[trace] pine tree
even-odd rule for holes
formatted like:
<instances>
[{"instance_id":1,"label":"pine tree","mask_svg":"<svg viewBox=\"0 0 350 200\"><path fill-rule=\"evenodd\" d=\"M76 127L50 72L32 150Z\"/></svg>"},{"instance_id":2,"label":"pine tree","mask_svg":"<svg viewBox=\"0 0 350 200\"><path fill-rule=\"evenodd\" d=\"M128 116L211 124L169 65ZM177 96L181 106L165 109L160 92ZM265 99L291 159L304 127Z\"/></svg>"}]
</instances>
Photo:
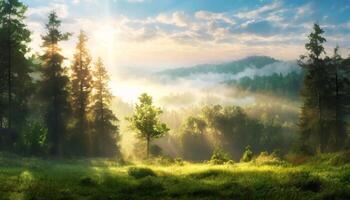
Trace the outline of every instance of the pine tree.
<instances>
[{"instance_id":1,"label":"pine tree","mask_svg":"<svg viewBox=\"0 0 350 200\"><path fill-rule=\"evenodd\" d=\"M301 94L302 98L304 102L301 113L299 126L302 134L302 138L303 142L310 141L309 139L318 140L315 144L320 152L324 152L326 147L326 142L328 138L328 135L323 126L324 124L324 106L325 102L323 101L326 94L324 86L326 85L327 81L325 64L322 57L325 53L323 44L327 40L322 36L324 32L318 24L314 24L313 31L309 36L309 42L305 46L308 52L308 56L301 56L301 59L299 61L299 65L304 68L306 72L304 80L303 88Z\"/></svg>"},{"instance_id":2,"label":"pine tree","mask_svg":"<svg viewBox=\"0 0 350 200\"><path fill-rule=\"evenodd\" d=\"M30 32L24 23L25 15L27 8L24 4L17 0L1 0L0 5L0 69L0 128L8 128L17 132L22 131L28 112L28 105L27 107L28 100L32 93L33 84L30 76L32 63L30 59L26 58L26 55L29 51L28 44L30 41Z\"/></svg>"},{"instance_id":3,"label":"pine tree","mask_svg":"<svg viewBox=\"0 0 350 200\"><path fill-rule=\"evenodd\" d=\"M70 34L60 32L61 21L58 18L56 12L52 11L49 15L49 21L46 25L46 34L42 36L43 46L45 52L41 57L43 62L42 71L42 79L40 83L40 91L41 97L45 105L45 120L48 132L47 139L51 154L55 156L62 156L63 152L63 146L67 135L66 133L67 125L70 109L68 98L69 93L67 88L69 80L62 65L65 58L61 55L61 50L59 46L59 42L67 40Z\"/></svg>"},{"instance_id":4,"label":"pine tree","mask_svg":"<svg viewBox=\"0 0 350 200\"><path fill-rule=\"evenodd\" d=\"M76 153L79 155L87 155L91 153L91 140L90 133L88 127L88 113L90 106L90 102L92 86L91 83L92 79L90 70L91 58L88 51L86 46L87 38L86 34L81 30L78 38L78 42L76 46L76 52L74 56L74 61L71 70L72 72L71 77L72 91L71 95L72 101L73 115L75 120L73 141L75 148Z\"/></svg>"},{"instance_id":5,"label":"pine tree","mask_svg":"<svg viewBox=\"0 0 350 200\"><path fill-rule=\"evenodd\" d=\"M93 141L94 151L96 156L111 157L119 154L119 149L117 144L119 140L119 130L117 125L118 119L109 108L112 100L112 95L109 90L108 85L109 77L101 59L99 58L95 66L93 88L94 94L92 100L93 104L92 109L93 122L92 122L94 134L93 137Z\"/></svg>"}]
</instances>

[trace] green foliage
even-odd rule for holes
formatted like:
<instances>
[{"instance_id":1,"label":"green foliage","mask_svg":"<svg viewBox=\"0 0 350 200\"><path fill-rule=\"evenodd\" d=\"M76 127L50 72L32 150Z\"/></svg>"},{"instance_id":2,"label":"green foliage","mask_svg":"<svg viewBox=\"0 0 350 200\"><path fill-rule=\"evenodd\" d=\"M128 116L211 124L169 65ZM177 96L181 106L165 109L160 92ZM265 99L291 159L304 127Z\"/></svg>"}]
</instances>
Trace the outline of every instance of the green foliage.
<instances>
[{"instance_id":1,"label":"green foliage","mask_svg":"<svg viewBox=\"0 0 350 200\"><path fill-rule=\"evenodd\" d=\"M350 163L350 151L343 151L335 153L330 153L317 155L313 157L308 160L308 164L317 165L324 165L337 166L341 166L346 165Z\"/></svg>"},{"instance_id":2,"label":"green foliage","mask_svg":"<svg viewBox=\"0 0 350 200\"><path fill-rule=\"evenodd\" d=\"M174 159L175 164L180 165L180 166L184 165L184 162L182 158L178 157Z\"/></svg>"},{"instance_id":3,"label":"green foliage","mask_svg":"<svg viewBox=\"0 0 350 200\"><path fill-rule=\"evenodd\" d=\"M218 147L216 147L213 152L212 156L209 162L212 164L217 165L224 164L230 160L229 156L222 148Z\"/></svg>"},{"instance_id":4,"label":"green foliage","mask_svg":"<svg viewBox=\"0 0 350 200\"><path fill-rule=\"evenodd\" d=\"M220 105L213 105L211 106L204 106L201 111L197 116L190 116L183 123L181 131L181 138L184 158L194 160L205 160L209 159L213 150L212 149L215 144L218 144L236 160L240 159L244 149L248 145L252 145L256 152L268 150L281 149L281 153L284 153L288 151L293 139L288 129L281 126L273 121L267 120L258 120L251 117L240 107L234 106L228 106L224 107ZM200 151L200 156L195 153Z\"/></svg>"},{"instance_id":5,"label":"green foliage","mask_svg":"<svg viewBox=\"0 0 350 200\"><path fill-rule=\"evenodd\" d=\"M350 85L349 83L350 77L348 70L349 62L345 59L341 58L337 48L335 48L333 57L329 58L326 54L323 46L326 40L323 36L324 30L318 24L314 24L313 30L309 36L309 40L305 47L308 52L307 55L301 56L299 63L305 70L305 76L301 95L303 100L303 104L301 112L299 126L301 134L300 141L300 146L303 147L307 146L311 147L313 152L317 152L322 153L344 149L344 144L347 138L346 125L346 120L349 115L349 99L350 95L349 91Z\"/></svg>"},{"instance_id":6,"label":"green foliage","mask_svg":"<svg viewBox=\"0 0 350 200\"><path fill-rule=\"evenodd\" d=\"M195 161L200 161L207 160L212 154L212 149L211 145L207 139L207 137L206 139L207 134L205 131L207 127L206 123L202 118L198 117L189 117L183 123L181 127L181 136L180 140L181 140L182 155L184 159Z\"/></svg>"},{"instance_id":7,"label":"green foliage","mask_svg":"<svg viewBox=\"0 0 350 200\"><path fill-rule=\"evenodd\" d=\"M322 184L321 180L318 177L310 175L310 173L305 171L303 172L298 172L290 174L288 178L287 184L293 187L295 187L301 190L308 191L317 192L321 190Z\"/></svg>"},{"instance_id":8,"label":"green foliage","mask_svg":"<svg viewBox=\"0 0 350 200\"><path fill-rule=\"evenodd\" d=\"M22 140L23 146L22 148L26 149L24 153L31 155L42 155L46 153L47 149L46 136L47 138L47 131L46 127L44 127L42 123L38 122L30 122L27 128Z\"/></svg>"},{"instance_id":9,"label":"green foliage","mask_svg":"<svg viewBox=\"0 0 350 200\"><path fill-rule=\"evenodd\" d=\"M78 42L76 46L76 51L74 55L74 59L71 68L71 72L70 76L71 86L70 95L72 110L73 121L74 121L73 125L72 148L73 152L71 153L81 156L85 156L92 155L92 144L91 132L88 128L89 122L88 116L88 112L90 109L92 87L91 62L91 57L87 49L86 44L88 40L85 32L81 31L78 37Z\"/></svg>"},{"instance_id":10,"label":"green foliage","mask_svg":"<svg viewBox=\"0 0 350 200\"><path fill-rule=\"evenodd\" d=\"M330 160L330 164L339 166L343 165L348 164L350 163L350 151L345 151L347 152L342 152L338 153L333 156L332 157Z\"/></svg>"},{"instance_id":11,"label":"green foliage","mask_svg":"<svg viewBox=\"0 0 350 200\"><path fill-rule=\"evenodd\" d=\"M46 34L42 36L44 53L41 57L42 62L43 62L41 71L42 75L40 82L40 96L43 103L45 123L48 131L47 140L50 154L56 156L62 156L64 152L64 144L67 143L67 126L70 115L69 94L68 87L69 79L62 65L64 58L61 54L59 46L59 42L67 40L70 34L61 32L60 30L61 22L55 12L51 12L49 15L49 21L46 25Z\"/></svg>"},{"instance_id":12,"label":"green foliage","mask_svg":"<svg viewBox=\"0 0 350 200\"><path fill-rule=\"evenodd\" d=\"M235 161L231 160L227 160L229 161L225 162L225 165L234 165L235 163Z\"/></svg>"},{"instance_id":13,"label":"green foliage","mask_svg":"<svg viewBox=\"0 0 350 200\"><path fill-rule=\"evenodd\" d=\"M253 153L251 149L251 147L249 144L247 147L246 145L245 151L243 153L241 160L243 162L250 162L253 158Z\"/></svg>"},{"instance_id":14,"label":"green foliage","mask_svg":"<svg viewBox=\"0 0 350 200\"><path fill-rule=\"evenodd\" d=\"M156 176L156 175L153 170L152 170L148 168L131 167L128 170L128 175L133 177L137 179L144 178L150 176Z\"/></svg>"},{"instance_id":15,"label":"green foliage","mask_svg":"<svg viewBox=\"0 0 350 200\"><path fill-rule=\"evenodd\" d=\"M158 165L168 166L169 165L175 164L175 160L170 157L166 156L159 156L151 160L151 163Z\"/></svg>"},{"instance_id":16,"label":"green foliage","mask_svg":"<svg viewBox=\"0 0 350 200\"><path fill-rule=\"evenodd\" d=\"M95 69L93 79L93 90L94 90L92 98L92 130L93 134L92 134L91 138L93 142L92 147L93 151L96 156L112 157L118 155L120 156L120 150L118 144L120 138L118 125L119 121L115 115L110 108L112 99L112 95L108 86L108 82L110 79L107 71L100 57L95 65Z\"/></svg>"},{"instance_id":17,"label":"green foliage","mask_svg":"<svg viewBox=\"0 0 350 200\"><path fill-rule=\"evenodd\" d=\"M325 163L321 165L317 163L298 166L285 165L279 166L272 165L264 166L257 165L252 162L248 163L238 163L234 165L223 165L192 164L164 166L158 165L147 165L146 172L139 173L138 168L145 168L144 165L132 166L137 178L128 174L129 166L122 166L105 159L63 160L53 160L15 157L11 155L5 156L1 153L0 160L0 183L0 198L49 199L149 199L251 199L343 199L349 199L349 165L332 166ZM324 156L330 158L333 154L328 154Z\"/></svg>"},{"instance_id":18,"label":"green foliage","mask_svg":"<svg viewBox=\"0 0 350 200\"><path fill-rule=\"evenodd\" d=\"M276 96L281 96L289 98L294 100L299 98L302 85L302 81L304 76L304 72L292 72L285 75L275 73L271 75L265 76L256 76L252 78L248 77L244 77L238 80L229 81L225 82L230 85L238 85L241 89L248 90L254 92L260 92L266 94L270 94Z\"/></svg>"},{"instance_id":19,"label":"green foliage","mask_svg":"<svg viewBox=\"0 0 350 200\"><path fill-rule=\"evenodd\" d=\"M139 97L139 104L136 104L135 108L135 112L132 117L126 118L130 123L130 128L137 131L139 137L146 140L147 146L147 157L149 156L150 146L151 139L160 137L167 133L170 129L165 124L160 122L159 117L162 113L161 109L153 105L152 97L145 93Z\"/></svg>"},{"instance_id":20,"label":"green foliage","mask_svg":"<svg viewBox=\"0 0 350 200\"><path fill-rule=\"evenodd\" d=\"M0 64L0 128L7 128L18 133L22 134L25 127L26 118L28 117L30 109L28 105L28 102L33 95L34 87L31 76L30 75L33 71L31 59L27 55L30 51L28 44L31 40L29 31L25 22L27 7L21 2L17 0L0 1L0 2Z\"/></svg>"},{"instance_id":21,"label":"green foliage","mask_svg":"<svg viewBox=\"0 0 350 200\"><path fill-rule=\"evenodd\" d=\"M254 164L259 165L274 165L278 166L287 165L288 163L284 161L274 153L269 154L268 152L261 152L257 157L253 159Z\"/></svg>"}]
</instances>

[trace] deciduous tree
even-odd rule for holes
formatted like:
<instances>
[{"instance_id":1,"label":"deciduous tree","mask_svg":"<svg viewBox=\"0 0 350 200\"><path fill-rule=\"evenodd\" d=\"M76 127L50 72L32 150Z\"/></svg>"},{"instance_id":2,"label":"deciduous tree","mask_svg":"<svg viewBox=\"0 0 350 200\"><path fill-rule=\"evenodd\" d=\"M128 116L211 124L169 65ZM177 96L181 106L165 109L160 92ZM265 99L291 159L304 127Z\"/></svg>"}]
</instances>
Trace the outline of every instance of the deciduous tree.
<instances>
[{"instance_id":1,"label":"deciduous tree","mask_svg":"<svg viewBox=\"0 0 350 200\"><path fill-rule=\"evenodd\" d=\"M162 113L162 110L159 108L154 106L153 103L152 97L145 93L143 93L139 98L139 103L135 107L135 111L133 116L127 119L130 123L130 127L138 133L138 136L146 141L146 148L147 158L149 158L150 143L153 138L158 138L162 136L170 130L165 123L160 122L159 117Z\"/></svg>"}]
</instances>

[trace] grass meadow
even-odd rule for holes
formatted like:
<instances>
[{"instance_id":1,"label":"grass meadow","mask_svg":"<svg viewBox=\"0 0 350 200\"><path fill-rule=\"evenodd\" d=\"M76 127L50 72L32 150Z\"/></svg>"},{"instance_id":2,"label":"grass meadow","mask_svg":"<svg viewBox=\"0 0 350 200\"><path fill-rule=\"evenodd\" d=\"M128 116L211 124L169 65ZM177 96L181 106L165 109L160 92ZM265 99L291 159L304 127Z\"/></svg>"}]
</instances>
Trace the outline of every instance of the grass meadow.
<instances>
[{"instance_id":1,"label":"grass meadow","mask_svg":"<svg viewBox=\"0 0 350 200\"><path fill-rule=\"evenodd\" d=\"M208 163L165 162L121 163L117 161L105 159L59 160L48 160L36 158L28 158L9 156L2 154L0 158L0 199L56 200L83 199L187 199L292 199L298 200L303 199L350 199L350 165L348 161L348 153L339 153L337 154L325 154L316 158L309 158L302 164L294 165L285 161L277 162L271 162L264 160L257 160L247 163L235 163L231 162L220 165L215 165Z\"/></svg>"}]
</instances>

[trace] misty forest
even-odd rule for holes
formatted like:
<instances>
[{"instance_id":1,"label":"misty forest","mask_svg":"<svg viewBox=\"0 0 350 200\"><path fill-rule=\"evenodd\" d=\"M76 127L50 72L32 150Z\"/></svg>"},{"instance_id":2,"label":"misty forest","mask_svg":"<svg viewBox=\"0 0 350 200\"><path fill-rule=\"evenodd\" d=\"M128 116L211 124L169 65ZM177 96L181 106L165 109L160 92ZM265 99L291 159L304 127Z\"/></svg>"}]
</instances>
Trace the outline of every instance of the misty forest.
<instances>
[{"instance_id":1,"label":"misty forest","mask_svg":"<svg viewBox=\"0 0 350 200\"><path fill-rule=\"evenodd\" d=\"M293 36L301 38L296 42L290 40L285 48L268 49L278 44L269 40L277 29L273 29L265 23L258 24L259 30L272 29L263 33L262 38L248 36L248 27L260 16L272 21L273 14L279 17L286 11L282 7L291 1L272 1L251 11L243 10L229 18L227 12L223 14L206 11L198 11L190 24L177 12L170 16L162 15L142 21L122 18L123 23L130 24L129 29L122 25L103 25L99 18L105 13L91 12L104 3L113 13L113 3L140 11L147 8L153 1L68 1L41 1L0 0L0 199L46 200L87 199L253 199L350 199L350 57L348 35L343 41L333 34L339 25L326 23L326 18L311 17L304 25L305 33L298 32L296 26L290 30ZM213 42L207 46L193 38L198 36L200 20L216 23L204 25L217 31L226 31L249 37L244 50L236 49L219 56L218 60L210 59L219 54ZM58 2L70 4L70 12L83 13L96 16L89 24L81 17L63 12ZM240 43L238 39L228 42L223 38L218 44L217 49ZM347 1L330 2L326 5L332 9L337 6L350 8ZM175 36L175 31L183 31L190 26L197 33ZM306 1L310 13L318 8L314 1ZM152 37L173 38L180 41L177 48L174 43ZM350 15L343 14L342 20L347 21L347 35L350 30ZM236 22L253 19L247 24L234 29ZM145 41L136 37L139 25ZM260 50L246 51L249 45ZM306 15L298 9L293 15ZM294 52L292 57L281 56L289 52ZM166 59L174 63L166 66ZM194 61L181 63L181 59ZM75 20L81 22L79 26L74 24ZM148 27L158 22L154 29ZM203 54L193 52L198 48ZM128 30L129 34L119 33ZM211 40L209 36L201 39ZM221 1L216 4L228 4ZM151 50L152 43L156 49Z\"/></svg>"}]
</instances>

